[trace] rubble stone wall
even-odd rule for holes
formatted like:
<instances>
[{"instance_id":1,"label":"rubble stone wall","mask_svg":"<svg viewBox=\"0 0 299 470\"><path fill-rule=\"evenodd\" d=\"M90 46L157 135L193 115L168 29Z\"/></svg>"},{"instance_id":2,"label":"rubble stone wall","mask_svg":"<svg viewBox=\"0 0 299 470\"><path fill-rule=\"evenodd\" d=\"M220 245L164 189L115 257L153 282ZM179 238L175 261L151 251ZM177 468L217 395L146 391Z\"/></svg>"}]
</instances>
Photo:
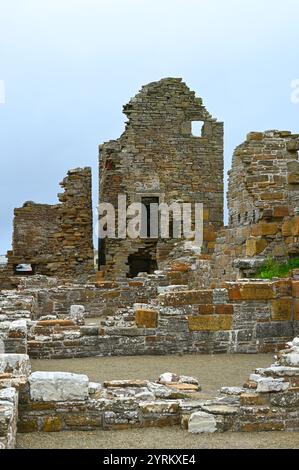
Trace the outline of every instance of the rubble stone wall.
<instances>
[{"instance_id":1,"label":"rubble stone wall","mask_svg":"<svg viewBox=\"0 0 299 470\"><path fill-rule=\"evenodd\" d=\"M215 252L212 258L212 269L211 282L218 284L224 280L234 280L252 275L263 260L270 256L280 261L284 261L293 256L298 256L299 219L298 215L299 205L299 163L298 159L299 141L299 135L284 131L267 131L263 133L252 132L248 135L246 141L235 150L229 175L228 201L229 217L229 226L218 233L215 248Z\"/></svg>"},{"instance_id":2,"label":"rubble stone wall","mask_svg":"<svg viewBox=\"0 0 299 470\"><path fill-rule=\"evenodd\" d=\"M223 124L212 118L203 105L201 99L195 96L181 79L168 78L147 85L123 108L128 120L125 131L120 138L103 144L100 148L100 202L108 202L117 207L119 194L126 195L128 205L134 202L141 202L143 197L157 197L159 201L170 204L174 202L200 202L204 204L204 250L212 253L217 231L223 225ZM124 276L129 272L128 255L144 255L157 262L158 266L166 259L175 242L172 238L151 240L139 239L133 240L128 239L106 239L100 251L105 257L106 276L115 277ZM202 135L193 136L191 129L193 121L203 121Z\"/></svg>"},{"instance_id":3,"label":"rubble stone wall","mask_svg":"<svg viewBox=\"0 0 299 470\"><path fill-rule=\"evenodd\" d=\"M0 413L0 417L9 410L6 403L17 402L17 390L19 390L19 403L18 410L10 411L10 418L5 429L1 429L0 440L2 447L13 447L16 431L16 417L19 413L18 432L57 432L67 430L91 430L95 429L114 430L148 427L164 427L178 425L192 433L284 431L299 431L299 338L297 337L275 356L275 363L265 368L256 369L242 387L225 386L216 397L201 394L201 386L195 377L180 376L169 372L162 374L155 383L144 379L107 381L102 384L90 382L86 375L63 372L33 372L23 370L16 373L9 364L16 364L16 359L11 360L10 355L0 356L0 361L8 363L5 378L0 377L0 395L4 400Z\"/></svg>"},{"instance_id":4,"label":"rubble stone wall","mask_svg":"<svg viewBox=\"0 0 299 470\"><path fill-rule=\"evenodd\" d=\"M62 181L61 185L65 192L59 195L60 204L54 205L36 204L32 202L26 202L22 208L15 209L14 215L13 250L8 253L8 268L12 277L14 265L25 263L32 264L35 269L35 273L52 276L79 278L94 273L94 263L92 223L91 168L69 170L67 177ZM0 275L0 288L10 287L4 278L2 283Z\"/></svg>"},{"instance_id":5,"label":"rubble stone wall","mask_svg":"<svg viewBox=\"0 0 299 470\"><path fill-rule=\"evenodd\" d=\"M275 351L281 349L287 341L299 332L298 299L298 287L299 281L290 279L270 282L264 281L248 281L228 283L223 288L190 290L169 287L160 287L158 297L147 303L137 303L130 307L121 309L113 316L101 322L101 326L93 325L77 325L71 320L40 320L32 323L28 335L27 345L30 356L36 358L83 357L97 355L129 355L187 353L251 353Z\"/></svg>"}]
</instances>

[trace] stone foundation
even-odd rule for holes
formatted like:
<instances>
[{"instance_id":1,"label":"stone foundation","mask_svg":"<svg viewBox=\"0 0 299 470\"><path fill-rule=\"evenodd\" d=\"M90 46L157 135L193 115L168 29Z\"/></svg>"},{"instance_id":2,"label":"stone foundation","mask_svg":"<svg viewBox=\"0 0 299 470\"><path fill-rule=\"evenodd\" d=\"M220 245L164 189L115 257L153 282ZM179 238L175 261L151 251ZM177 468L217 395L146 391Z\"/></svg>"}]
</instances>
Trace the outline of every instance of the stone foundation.
<instances>
[{"instance_id":1,"label":"stone foundation","mask_svg":"<svg viewBox=\"0 0 299 470\"><path fill-rule=\"evenodd\" d=\"M16 431L25 433L32 432L57 432L67 430L92 430L96 429L113 430L147 427L162 427L178 425L192 433L280 431L299 431L299 340L297 336L276 358L276 363L267 368L257 369L241 387L222 387L221 395L207 399L202 392L197 378L181 376L171 373L162 374L156 383L140 379L107 381L102 384L90 382L86 375L57 372L35 372L31 374L27 356L7 355L0 356L0 436L0 448L14 448Z\"/></svg>"}]
</instances>

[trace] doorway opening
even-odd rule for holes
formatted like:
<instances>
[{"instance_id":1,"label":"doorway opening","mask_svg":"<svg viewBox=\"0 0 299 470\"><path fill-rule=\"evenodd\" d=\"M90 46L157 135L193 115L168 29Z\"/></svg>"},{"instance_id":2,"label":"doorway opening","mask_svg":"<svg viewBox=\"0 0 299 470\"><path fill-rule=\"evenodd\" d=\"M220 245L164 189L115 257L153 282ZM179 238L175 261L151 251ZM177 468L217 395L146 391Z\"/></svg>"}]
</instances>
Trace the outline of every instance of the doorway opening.
<instances>
[{"instance_id":1,"label":"doorway opening","mask_svg":"<svg viewBox=\"0 0 299 470\"><path fill-rule=\"evenodd\" d=\"M150 257L148 253L141 253L143 252L135 254L129 255L128 259L129 271L128 277L132 278L137 276L140 272L145 272L149 274L153 273L157 268L157 264L156 260Z\"/></svg>"}]
</instances>

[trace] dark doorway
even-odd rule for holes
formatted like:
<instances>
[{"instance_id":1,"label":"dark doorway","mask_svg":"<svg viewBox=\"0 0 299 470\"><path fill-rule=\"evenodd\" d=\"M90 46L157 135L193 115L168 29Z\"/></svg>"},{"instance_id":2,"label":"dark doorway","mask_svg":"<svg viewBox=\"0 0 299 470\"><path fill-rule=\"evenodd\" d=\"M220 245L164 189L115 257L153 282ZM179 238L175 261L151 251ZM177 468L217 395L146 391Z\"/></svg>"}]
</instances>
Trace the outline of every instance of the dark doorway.
<instances>
[{"instance_id":1,"label":"dark doorway","mask_svg":"<svg viewBox=\"0 0 299 470\"><path fill-rule=\"evenodd\" d=\"M136 254L134 255L130 255L128 259L128 263L130 268L128 276L129 278L135 277L141 272L153 273L157 268L157 264L155 260L146 255Z\"/></svg>"},{"instance_id":2,"label":"dark doorway","mask_svg":"<svg viewBox=\"0 0 299 470\"><path fill-rule=\"evenodd\" d=\"M141 202L143 205L142 211L142 215L141 238L150 238L152 229L153 234L152 238L158 238L158 215L159 197L142 197ZM152 207L155 209L156 219L155 221L151 221L151 209L150 211L151 205L156 205ZM154 222L153 227L151 224Z\"/></svg>"}]
</instances>

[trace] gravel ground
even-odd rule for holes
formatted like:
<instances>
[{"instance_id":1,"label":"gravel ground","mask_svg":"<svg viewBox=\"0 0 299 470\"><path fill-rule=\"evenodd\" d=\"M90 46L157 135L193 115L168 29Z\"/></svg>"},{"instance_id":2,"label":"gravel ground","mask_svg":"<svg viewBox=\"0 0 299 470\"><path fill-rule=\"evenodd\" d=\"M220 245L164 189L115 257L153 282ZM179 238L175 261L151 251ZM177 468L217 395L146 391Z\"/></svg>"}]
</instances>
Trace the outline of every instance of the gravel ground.
<instances>
[{"instance_id":1,"label":"gravel ground","mask_svg":"<svg viewBox=\"0 0 299 470\"><path fill-rule=\"evenodd\" d=\"M138 448L157 449L161 448L178 449L190 448L195 449L232 449L245 448L249 449L276 448L294 449L299 448L299 433L270 432L256 433L230 433L207 435L191 435L177 427L170 428L158 428L120 431L65 432L55 433L37 433L18 435L17 448L26 449L105 449L113 448L118 449L131 449Z\"/></svg>"},{"instance_id":2,"label":"gravel ground","mask_svg":"<svg viewBox=\"0 0 299 470\"><path fill-rule=\"evenodd\" d=\"M188 355L180 356L176 355L168 356L141 356L119 357L97 357L77 359L39 360L32 360L32 366L34 371L40 370L57 371L67 371L87 374L92 381L104 382L104 380L125 379L142 379L157 380L160 374L167 371L185 375L190 375L198 378L204 392L212 391L215 392L222 386L227 385L242 385L248 378L249 373L253 371L256 367L262 367L270 365L273 361L273 354L243 355L237 355Z\"/></svg>"},{"instance_id":3,"label":"gravel ground","mask_svg":"<svg viewBox=\"0 0 299 470\"><path fill-rule=\"evenodd\" d=\"M113 357L104 357L80 359L44 360L32 360L33 370L66 371L87 374L91 380L101 382L105 380L122 379L145 379L156 380L160 374L166 371L198 377L205 393L214 393L223 385L242 385L250 373L257 367L269 366L273 361L273 356L269 354L260 355L211 355L157 356ZM270 432L266 433L230 433L207 435L191 435L177 427L158 429L160 428L117 431L70 432L19 434L17 441L17 448L45 448L73 448L99 448L121 448L125 449L136 448L226 448L299 448L299 433Z\"/></svg>"}]
</instances>

